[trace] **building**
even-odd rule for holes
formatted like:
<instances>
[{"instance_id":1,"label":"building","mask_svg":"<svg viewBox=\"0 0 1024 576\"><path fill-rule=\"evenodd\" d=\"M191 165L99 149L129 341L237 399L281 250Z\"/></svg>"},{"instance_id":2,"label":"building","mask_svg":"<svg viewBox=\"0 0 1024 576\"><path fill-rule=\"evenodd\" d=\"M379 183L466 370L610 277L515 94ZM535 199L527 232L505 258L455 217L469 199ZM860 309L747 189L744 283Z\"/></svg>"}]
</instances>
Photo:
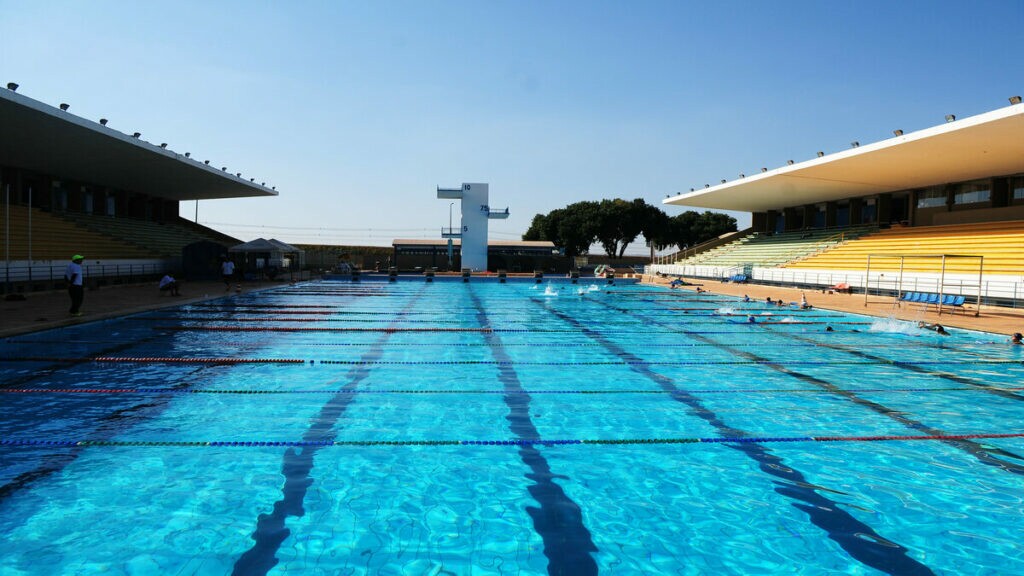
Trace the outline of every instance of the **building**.
<instances>
[{"instance_id":1,"label":"building","mask_svg":"<svg viewBox=\"0 0 1024 576\"><path fill-rule=\"evenodd\" d=\"M663 204L751 212L754 232L774 232L875 223L880 224L901 223L916 226L1014 220L1024 220L1024 105L1015 96L1010 106L959 120L950 115L943 124L911 133L895 130L893 138L869 144L853 143L849 149L773 169L763 168L758 174L668 198Z\"/></svg>"},{"instance_id":2,"label":"building","mask_svg":"<svg viewBox=\"0 0 1024 576\"><path fill-rule=\"evenodd\" d=\"M277 196L275 188L199 159L186 152L177 152L164 143L149 143L139 132L125 133L108 126L107 119L90 120L72 114L65 103L56 108L17 93L18 86L12 82L0 91L0 123L5 135L0 141L0 202L4 266L1 271L6 291L15 283L30 283L29 289L43 289L42 280L60 280L63 267L74 252L85 255L86 275L95 279L110 277L158 274L179 264L184 246L204 241L230 246L240 241L179 217L180 202L208 199Z\"/></svg>"},{"instance_id":3,"label":"building","mask_svg":"<svg viewBox=\"0 0 1024 576\"><path fill-rule=\"evenodd\" d=\"M488 271L504 270L511 273L542 271L551 272L565 272L567 264L551 241L489 241L487 245L487 253ZM395 239L392 244L393 248L393 265L403 271L419 269L458 270L463 269L461 251L461 239L453 239L450 264L448 240L416 239Z\"/></svg>"}]
</instances>

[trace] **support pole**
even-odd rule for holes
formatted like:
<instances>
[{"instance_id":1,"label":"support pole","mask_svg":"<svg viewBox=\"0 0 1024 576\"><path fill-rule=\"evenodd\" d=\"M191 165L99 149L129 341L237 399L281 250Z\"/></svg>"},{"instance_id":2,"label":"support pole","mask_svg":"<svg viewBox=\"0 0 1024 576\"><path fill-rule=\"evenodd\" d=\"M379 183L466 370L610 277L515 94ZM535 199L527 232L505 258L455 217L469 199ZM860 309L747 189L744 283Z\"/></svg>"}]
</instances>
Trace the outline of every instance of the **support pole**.
<instances>
[{"instance_id":1,"label":"support pole","mask_svg":"<svg viewBox=\"0 0 1024 576\"><path fill-rule=\"evenodd\" d=\"M868 306L869 279L870 277L871 255L867 255L867 264L865 276L865 284L864 288L865 292L864 303L864 307Z\"/></svg>"},{"instance_id":2,"label":"support pole","mask_svg":"<svg viewBox=\"0 0 1024 576\"><path fill-rule=\"evenodd\" d=\"M941 316L944 296L944 277L946 265L946 256L944 253L942 256L941 264L940 283L939 281L938 315Z\"/></svg>"},{"instance_id":3,"label":"support pole","mask_svg":"<svg viewBox=\"0 0 1024 576\"><path fill-rule=\"evenodd\" d=\"M980 313L980 308L982 287L983 269L983 261L984 257L980 255L979 260L979 279L977 295L975 317L978 317Z\"/></svg>"},{"instance_id":4,"label":"support pole","mask_svg":"<svg viewBox=\"0 0 1024 576\"><path fill-rule=\"evenodd\" d=\"M898 306L900 301L902 297L902 283L905 257L900 255L900 265L898 281L897 289L896 294L896 305Z\"/></svg>"},{"instance_id":5,"label":"support pole","mask_svg":"<svg viewBox=\"0 0 1024 576\"><path fill-rule=\"evenodd\" d=\"M10 281L9 276L10 258L9 254L10 250L10 227L9 222L10 218L9 214L10 200L10 184L8 183L5 188L5 266L5 293L10 293Z\"/></svg>"}]
</instances>

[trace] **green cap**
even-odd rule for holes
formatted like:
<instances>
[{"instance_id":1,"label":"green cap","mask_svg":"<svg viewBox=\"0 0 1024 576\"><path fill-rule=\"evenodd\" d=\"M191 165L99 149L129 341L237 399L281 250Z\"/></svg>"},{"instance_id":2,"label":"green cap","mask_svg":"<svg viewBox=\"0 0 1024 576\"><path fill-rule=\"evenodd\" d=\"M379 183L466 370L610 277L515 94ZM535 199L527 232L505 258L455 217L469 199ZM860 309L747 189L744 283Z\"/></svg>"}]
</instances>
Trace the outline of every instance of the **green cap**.
<instances>
[{"instance_id":1,"label":"green cap","mask_svg":"<svg viewBox=\"0 0 1024 576\"><path fill-rule=\"evenodd\" d=\"M84 260L84 258L82 255L76 254L70 259L73 261L80 260Z\"/></svg>"}]
</instances>

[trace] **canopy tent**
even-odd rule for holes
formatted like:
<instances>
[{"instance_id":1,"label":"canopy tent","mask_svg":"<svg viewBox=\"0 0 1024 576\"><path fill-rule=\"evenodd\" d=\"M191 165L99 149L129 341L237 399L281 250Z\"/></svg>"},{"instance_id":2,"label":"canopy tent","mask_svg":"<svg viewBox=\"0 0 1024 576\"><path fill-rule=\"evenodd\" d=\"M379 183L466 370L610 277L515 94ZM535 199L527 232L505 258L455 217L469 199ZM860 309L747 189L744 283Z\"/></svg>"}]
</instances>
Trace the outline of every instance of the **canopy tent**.
<instances>
[{"instance_id":1,"label":"canopy tent","mask_svg":"<svg viewBox=\"0 0 1024 576\"><path fill-rule=\"evenodd\" d=\"M228 249L229 254L240 255L243 259L243 269L248 272L256 270L269 272L275 270L296 270L301 268L304 263L305 251L279 240L258 238L254 240L237 245Z\"/></svg>"}]
</instances>

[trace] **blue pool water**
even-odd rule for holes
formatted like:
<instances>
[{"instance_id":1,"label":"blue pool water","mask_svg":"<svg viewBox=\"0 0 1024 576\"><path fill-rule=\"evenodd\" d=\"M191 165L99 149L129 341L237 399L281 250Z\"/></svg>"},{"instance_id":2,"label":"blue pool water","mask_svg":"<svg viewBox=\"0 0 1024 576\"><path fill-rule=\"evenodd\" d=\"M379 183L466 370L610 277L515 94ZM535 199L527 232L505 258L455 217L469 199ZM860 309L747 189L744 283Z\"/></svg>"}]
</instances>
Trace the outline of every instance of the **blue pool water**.
<instances>
[{"instance_id":1,"label":"blue pool water","mask_svg":"<svg viewBox=\"0 0 1024 576\"><path fill-rule=\"evenodd\" d=\"M347 574L420 575L643 574L1024 574L1024 440L1019 436L1024 412L1024 352L985 334L960 331L945 339L901 323L819 310L777 309L724 297L624 284L480 282L310 283L0 341L0 574Z\"/></svg>"}]
</instances>

